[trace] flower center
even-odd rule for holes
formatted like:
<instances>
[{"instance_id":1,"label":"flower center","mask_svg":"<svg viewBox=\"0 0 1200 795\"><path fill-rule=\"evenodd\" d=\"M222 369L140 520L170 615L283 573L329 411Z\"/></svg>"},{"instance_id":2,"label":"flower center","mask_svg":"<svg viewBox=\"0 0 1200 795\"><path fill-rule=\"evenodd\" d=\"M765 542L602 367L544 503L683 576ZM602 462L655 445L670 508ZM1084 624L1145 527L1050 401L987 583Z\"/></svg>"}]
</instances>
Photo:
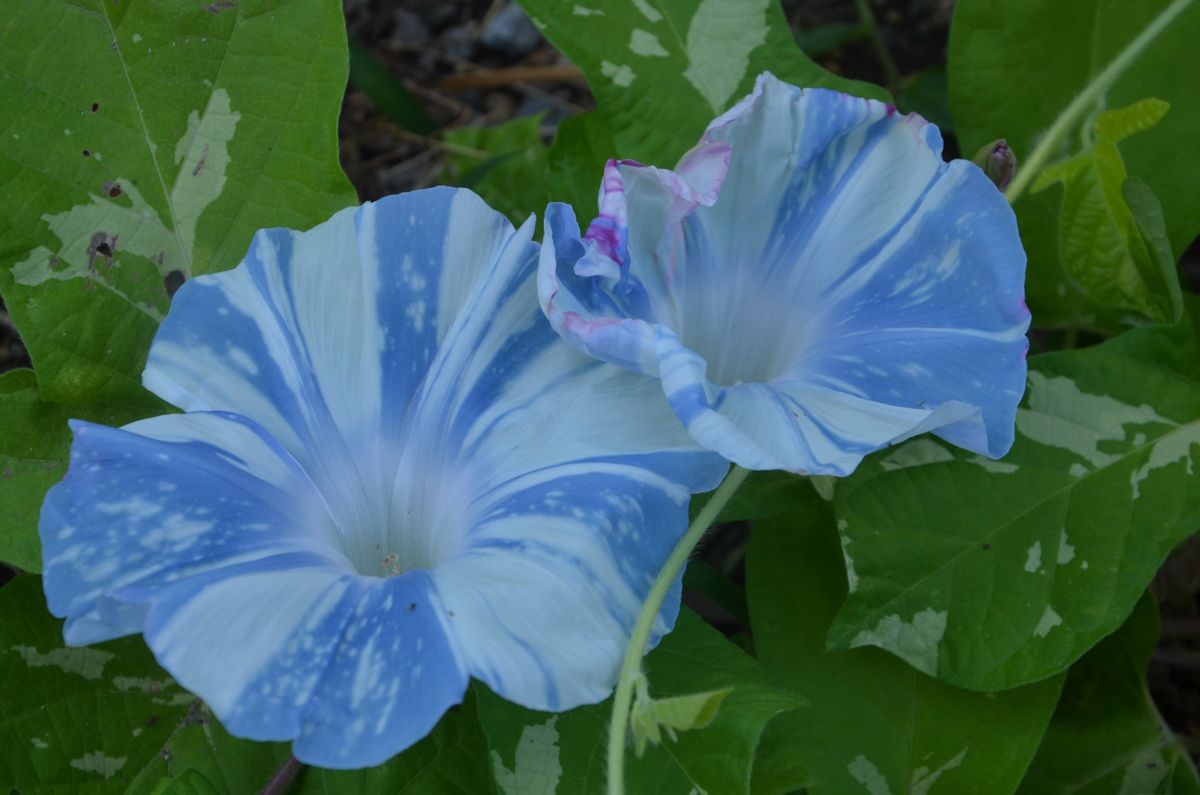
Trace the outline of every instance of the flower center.
<instances>
[{"instance_id":1,"label":"flower center","mask_svg":"<svg viewBox=\"0 0 1200 795\"><path fill-rule=\"evenodd\" d=\"M422 455L406 450L399 457L399 461L372 467L363 467L363 461L378 462L381 456L366 456L358 461L356 483L341 492L342 499L327 499L338 527L339 547L358 572L364 576L385 577L397 576L411 570L430 570L461 551L471 520L469 514L474 492L473 480L465 469L455 466L441 455ZM356 495L357 499L344 498L347 493Z\"/></svg>"},{"instance_id":2,"label":"flower center","mask_svg":"<svg viewBox=\"0 0 1200 795\"><path fill-rule=\"evenodd\" d=\"M785 296L765 294L733 296L721 301L704 301L698 306L689 302L680 337L683 344L703 357L708 365L707 380L714 385L729 387L740 383L769 382L783 375L800 357L806 338L804 323Z\"/></svg>"}]
</instances>

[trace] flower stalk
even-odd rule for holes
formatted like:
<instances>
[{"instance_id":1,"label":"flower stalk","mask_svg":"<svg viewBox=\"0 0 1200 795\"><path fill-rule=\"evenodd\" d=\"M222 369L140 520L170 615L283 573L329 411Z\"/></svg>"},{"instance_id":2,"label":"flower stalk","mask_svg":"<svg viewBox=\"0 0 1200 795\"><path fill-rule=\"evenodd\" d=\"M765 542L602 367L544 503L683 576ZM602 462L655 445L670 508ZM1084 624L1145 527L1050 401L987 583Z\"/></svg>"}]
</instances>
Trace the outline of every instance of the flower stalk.
<instances>
[{"instance_id":1,"label":"flower stalk","mask_svg":"<svg viewBox=\"0 0 1200 795\"><path fill-rule=\"evenodd\" d=\"M1029 156L1024 165L1019 169L1005 191L1005 198L1013 205L1053 155L1057 152L1060 142L1101 99L1105 92L1129 69L1156 38L1191 4L1194 0L1176 0L1166 8L1106 66L1060 114Z\"/></svg>"},{"instance_id":2,"label":"flower stalk","mask_svg":"<svg viewBox=\"0 0 1200 795\"><path fill-rule=\"evenodd\" d=\"M644 680L641 666L653 625L668 592L700 540L749 474L750 470L734 465L710 499L701 510L671 553L654 582L639 613L621 668L613 700L607 756L608 792L612 795L624 795L624 757L634 688L640 678Z\"/></svg>"}]
</instances>

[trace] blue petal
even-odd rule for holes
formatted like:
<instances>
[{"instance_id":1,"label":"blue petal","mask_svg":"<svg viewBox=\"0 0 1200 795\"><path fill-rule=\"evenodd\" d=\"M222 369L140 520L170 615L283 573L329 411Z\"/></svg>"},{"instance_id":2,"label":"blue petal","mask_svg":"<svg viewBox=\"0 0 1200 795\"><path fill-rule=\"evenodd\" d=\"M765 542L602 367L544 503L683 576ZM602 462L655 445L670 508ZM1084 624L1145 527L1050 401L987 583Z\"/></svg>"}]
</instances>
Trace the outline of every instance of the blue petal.
<instances>
[{"instance_id":1,"label":"blue petal","mask_svg":"<svg viewBox=\"0 0 1200 795\"><path fill-rule=\"evenodd\" d=\"M557 711L603 700L611 691L634 623L655 576L686 525L690 491L644 469L629 465L590 463L556 468L513 482L467 535L466 549L431 573L439 593L451 613L457 644L472 675L503 697L533 709ZM652 644L673 626L679 607L678 581L655 624Z\"/></svg>"},{"instance_id":2,"label":"blue petal","mask_svg":"<svg viewBox=\"0 0 1200 795\"><path fill-rule=\"evenodd\" d=\"M413 571L393 578L370 580L345 629L343 637L304 716L300 735L293 745L295 756L305 762L331 768L357 768L377 765L424 737L449 707L461 701L469 678L446 630L453 620L431 586L429 573Z\"/></svg>"},{"instance_id":3,"label":"blue petal","mask_svg":"<svg viewBox=\"0 0 1200 795\"><path fill-rule=\"evenodd\" d=\"M206 700L233 734L260 739L292 739L299 759L331 768L375 765L426 734L475 673L521 704L562 708L605 696L649 582L686 526L689 494L714 487L728 464L696 446L674 416L656 381L598 362L561 344L535 302L537 249L529 240L531 223L517 231L466 192L433 191L343 213L309 233L265 232L239 269L196 280L182 292L153 348L146 382L192 413L149 420L119 431L79 425L71 474L49 495L43 515L48 595L74 641L86 641L141 630L165 668ZM655 631L666 631L677 612L678 583Z\"/></svg>"},{"instance_id":4,"label":"blue petal","mask_svg":"<svg viewBox=\"0 0 1200 795\"><path fill-rule=\"evenodd\" d=\"M460 507L455 518L440 522L424 545L431 550L456 542L457 554L434 553L433 582L453 618L450 629L471 673L506 698L538 709L562 709L603 699L611 688L634 621L653 578L686 527L689 495L716 487L728 466L721 458L697 447L673 416L656 381L598 362L562 345L533 302L534 262L501 259L460 319L452 329L414 403L405 461L392 494L396 504L416 504L423 494L440 493L440 503ZM679 604L669 599L657 631L669 629Z\"/></svg>"},{"instance_id":5,"label":"blue petal","mask_svg":"<svg viewBox=\"0 0 1200 795\"><path fill-rule=\"evenodd\" d=\"M871 450L930 430L967 449L997 457L1011 446L1016 405L1023 389L1028 312L1023 303L1024 258L1011 209L983 174L967 162L943 163L937 128L916 116L898 116L890 106L818 89L798 90L764 74L752 95L711 124L697 153L722 144L733 150L716 203L693 202L679 210L688 193L657 170L622 165L625 207L608 213L628 219L624 268L618 279L585 278L569 268L580 248L548 223L541 272L543 306L559 333L576 348L641 372L657 374L676 413L699 443L748 468L846 475ZM633 285L647 297L639 305L626 300L621 285ZM638 333L618 337L607 330L636 327Z\"/></svg>"},{"instance_id":6,"label":"blue petal","mask_svg":"<svg viewBox=\"0 0 1200 795\"><path fill-rule=\"evenodd\" d=\"M387 489L396 466L407 406L448 331L483 272L505 251L536 258L536 247L516 237L510 224L470 191L438 188L391 197L341 212L306 233L279 229L259 232L241 266L229 272L196 278L179 290L151 348L143 382L153 391L185 411L222 410L237 412L259 423L303 465L325 496L340 525L381 526L388 522Z\"/></svg>"},{"instance_id":7,"label":"blue petal","mask_svg":"<svg viewBox=\"0 0 1200 795\"><path fill-rule=\"evenodd\" d=\"M65 634L69 643L88 643L139 631L145 608L111 596L118 589L133 584L162 583L235 562L300 550L322 549L331 566L349 567L336 548L336 536L319 494L293 459L254 423L234 415L200 413L160 417L135 423L120 430L76 421L70 468L64 481L49 491L39 520L44 562L44 586L52 613L68 618Z\"/></svg>"}]
</instances>

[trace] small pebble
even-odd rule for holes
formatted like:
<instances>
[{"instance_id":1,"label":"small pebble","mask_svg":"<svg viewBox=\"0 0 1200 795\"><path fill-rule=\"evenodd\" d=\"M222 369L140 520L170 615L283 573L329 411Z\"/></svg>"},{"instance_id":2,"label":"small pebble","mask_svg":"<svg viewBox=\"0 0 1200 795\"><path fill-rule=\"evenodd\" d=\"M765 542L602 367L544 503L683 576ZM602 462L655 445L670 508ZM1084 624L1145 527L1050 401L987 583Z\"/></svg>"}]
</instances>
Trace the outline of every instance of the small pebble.
<instances>
[{"instance_id":1,"label":"small pebble","mask_svg":"<svg viewBox=\"0 0 1200 795\"><path fill-rule=\"evenodd\" d=\"M481 33L480 40L485 47L515 57L521 57L536 49L543 39L523 9L514 4L508 4L491 18Z\"/></svg>"}]
</instances>

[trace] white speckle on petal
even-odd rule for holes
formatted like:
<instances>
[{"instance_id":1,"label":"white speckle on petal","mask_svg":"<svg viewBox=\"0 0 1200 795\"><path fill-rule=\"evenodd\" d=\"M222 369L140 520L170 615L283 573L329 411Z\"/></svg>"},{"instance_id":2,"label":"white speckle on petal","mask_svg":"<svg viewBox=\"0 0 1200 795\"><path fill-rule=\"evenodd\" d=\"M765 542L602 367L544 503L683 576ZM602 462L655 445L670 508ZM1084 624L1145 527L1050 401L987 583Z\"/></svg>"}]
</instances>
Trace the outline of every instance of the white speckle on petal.
<instances>
[{"instance_id":1,"label":"white speckle on petal","mask_svg":"<svg viewBox=\"0 0 1200 795\"><path fill-rule=\"evenodd\" d=\"M144 499L138 494L125 501L113 503L97 503L95 507L98 512L108 515L123 514L134 520L140 520L149 518L161 512L162 506L150 502Z\"/></svg>"},{"instance_id":2,"label":"white speckle on petal","mask_svg":"<svg viewBox=\"0 0 1200 795\"><path fill-rule=\"evenodd\" d=\"M414 330L419 333L423 330L426 316L426 303L422 300L418 300L407 307L405 313L411 323Z\"/></svg>"},{"instance_id":3,"label":"white speckle on petal","mask_svg":"<svg viewBox=\"0 0 1200 795\"><path fill-rule=\"evenodd\" d=\"M603 16L604 14L603 10L589 8L578 4L573 7L572 15L579 16Z\"/></svg>"},{"instance_id":4,"label":"white speckle on petal","mask_svg":"<svg viewBox=\"0 0 1200 795\"><path fill-rule=\"evenodd\" d=\"M1024 571L1031 573L1037 572L1041 568L1042 552L1041 541L1036 541L1027 552L1027 558L1024 567Z\"/></svg>"},{"instance_id":5,"label":"white speckle on petal","mask_svg":"<svg viewBox=\"0 0 1200 795\"><path fill-rule=\"evenodd\" d=\"M35 748L42 749L46 749L50 746L47 742L38 737L34 737L30 739L32 744Z\"/></svg>"},{"instance_id":6,"label":"white speckle on petal","mask_svg":"<svg viewBox=\"0 0 1200 795\"><path fill-rule=\"evenodd\" d=\"M636 76L630 67L626 65L617 65L607 61L601 61L601 73L610 78L616 86L625 87L630 86Z\"/></svg>"},{"instance_id":7,"label":"white speckle on petal","mask_svg":"<svg viewBox=\"0 0 1200 795\"><path fill-rule=\"evenodd\" d=\"M241 369L252 376L258 374L259 368L252 358L243 349L234 347L228 350L227 354L231 361Z\"/></svg>"},{"instance_id":8,"label":"white speckle on petal","mask_svg":"<svg viewBox=\"0 0 1200 795\"><path fill-rule=\"evenodd\" d=\"M666 57L670 54L662 45L654 34L640 29L634 29L631 34L630 49L634 54L645 57Z\"/></svg>"}]
</instances>

